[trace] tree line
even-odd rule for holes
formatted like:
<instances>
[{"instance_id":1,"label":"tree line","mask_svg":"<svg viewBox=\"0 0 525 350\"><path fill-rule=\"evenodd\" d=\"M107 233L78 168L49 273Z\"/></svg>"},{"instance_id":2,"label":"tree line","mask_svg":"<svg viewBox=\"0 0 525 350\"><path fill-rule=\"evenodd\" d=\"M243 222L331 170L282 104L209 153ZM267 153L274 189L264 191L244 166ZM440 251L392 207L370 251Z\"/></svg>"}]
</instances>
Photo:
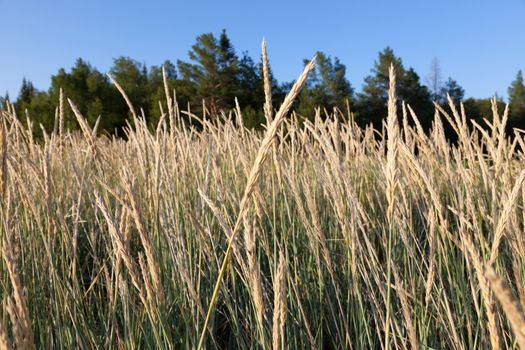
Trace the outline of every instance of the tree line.
<instances>
[{"instance_id":1,"label":"tree line","mask_svg":"<svg viewBox=\"0 0 525 350\"><path fill-rule=\"evenodd\" d=\"M236 97L242 111L244 126L258 129L265 121L263 110L264 99L262 65L262 60L256 61L245 52L237 54L225 30L218 37L211 33L199 35L189 53L189 61L176 60L176 64L167 59L161 66L148 66L128 57L115 58L109 72L124 89L137 110L141 111L152 128L156 126L162 113L160 101L165 101L162 67L164 67L169 91L175 91L178 105L183 109L188 109L197 115L205 114L211 119L235 107ZM467 115L482 124L483 117L491 119L491 99L464 98L464 90L457 81L450 77L443 83L437 58L432 63L426 85L412 67L405 67L401 58L396 56L391 47L386 47L378 56L368 76L364 80L362 91L357 94L346 77L346 66L336 57L332 57L322 52L316 54L316 66L295 104L294 108L300 118L313 120L316 108L320 108L321 117L326 118L335 110L343 111L343 117L350 108L356 122L361 126L372 124L379 129L387 113L388 69L392 63L396 70L396 89L399 99L410 105L416 113L424 129L430 128L434 115L434 102L443 105L447 104L447 95L456 103L463 102ZM19 93L14 103L19 118L23 121L28 118L39 132L41 124L49 133L53 128L60 89L74 102L87 120L92 124L101 115L99 129L110 134L120 134L129 116L128 107L107 76L79 57L69 72L61 68L51 79L51 87L46 91L38 91L29 80L24 79ZM509 126L525 129L525 87L522 74L520 70L508 89L509 103ZM274 105L278 105L294 82L278 83L270 70ZM78 128L73 115L66 113L65 126L71 129ZM503 111L505 103L498 97L498 107ZM6 95L0 103L10 98Z\"/></svg>"}]
</instances>

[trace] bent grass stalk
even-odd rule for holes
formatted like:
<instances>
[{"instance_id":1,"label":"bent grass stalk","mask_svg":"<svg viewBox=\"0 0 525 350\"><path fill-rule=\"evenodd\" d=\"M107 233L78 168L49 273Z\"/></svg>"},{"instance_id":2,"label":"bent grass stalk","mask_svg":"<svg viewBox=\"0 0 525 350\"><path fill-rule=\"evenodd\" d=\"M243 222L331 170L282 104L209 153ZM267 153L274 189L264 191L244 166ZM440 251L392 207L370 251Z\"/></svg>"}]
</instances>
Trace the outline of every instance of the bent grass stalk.
<instances>
[{"instance_id":1,"label":"bent grass stalk","mask_svg":"<svg viewBox=\"0 0 525 350\"><path fill-rule=\"evenodd\" d=\"M499 277L491 266L488 263L485 267L485 275L489 282L491 288L503 307L505 313L510 322L520 349L525 349L525 312L521 304L512 293L507 284L501 277Z\"/></svg>"}]
</instances>

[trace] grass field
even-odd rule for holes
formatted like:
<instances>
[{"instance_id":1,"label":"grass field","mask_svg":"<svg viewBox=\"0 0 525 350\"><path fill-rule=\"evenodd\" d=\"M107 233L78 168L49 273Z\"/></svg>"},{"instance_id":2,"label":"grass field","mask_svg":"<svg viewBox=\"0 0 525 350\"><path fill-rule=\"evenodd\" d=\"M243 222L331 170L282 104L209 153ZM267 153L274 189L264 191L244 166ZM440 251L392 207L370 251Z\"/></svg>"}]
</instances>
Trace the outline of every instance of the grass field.
<instances>
[{"instance_id":1,"label":"grass field","mask_svg":"<svg viewBox=\"0 0 525 350\"><path fill-rule=\"evenodd\" d=\"M376 349L384 348L427 349L511 348L525 342L524 285L525 165L525 140L519 132L512 140L505 138L506 112L494 110L487 128L472 128L458 105L437 110L432 131L425 135L410 107L396 103L392 69L389 111L383 130L357 128L350 111L336 111L324 122L318 112L314 122L300 122L288 109L311 66L307 67L279 111L272 110L268 85L266 115L271 123L263 133L244 129L238 109L218 121L201 120L201 131L180 122L186 117L199 118L179 109L168 93L165 114L156 130L149 130L142 119L134 115L125 140L97 134L74 107L74 101L60 100L55 131L37 142L30 130L19 122L11 105L1 112L1 265L0 348L197 348L201 339L203 348ZM72 107L83 132L71 132L62 128L64 109ZM443 121L451 122L460 138L453 146L444 137Z\"/></svg>"}]
</instances>

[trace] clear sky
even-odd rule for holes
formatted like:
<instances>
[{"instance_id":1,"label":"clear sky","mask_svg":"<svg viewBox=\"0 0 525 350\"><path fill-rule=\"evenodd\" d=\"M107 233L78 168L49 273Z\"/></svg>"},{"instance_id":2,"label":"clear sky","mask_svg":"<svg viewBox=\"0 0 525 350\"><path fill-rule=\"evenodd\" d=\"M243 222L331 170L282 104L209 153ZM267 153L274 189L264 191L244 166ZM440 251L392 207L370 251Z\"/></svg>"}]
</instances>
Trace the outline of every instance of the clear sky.
<instances>
[{"instance_id":1,"label":"clear sky","mask_svg":"<svg viewBox=\"0 0 525 350\"><path fill-rule=\"evenodd\" d=\"M199 34L207 32L218 34L225 27L238 54L246 50L255 59L259 58L262 37L267 38L270 61L276 78L281 82L294 79L301 71L303 58L309 58L318 50L339 58L347 67L347 76L354 88L360 90L365 77L369 72L380 51L389 44L403 60L404 65L414 67L424 82L433 57L439 57L444 78L452 76L465 88L467 96L488 97L497 92L501 96L506 97L508 87L519 69L525 70L525 0L417 0L303 1L199 0L190 1L80 0L0 0L0 31L3 35L0 44L0 95L8 91L12 98L17 97L23 76L31 80L38 89L48 89L51 77L61 66L69 70L79 56L103 72L108 70L114 58L122 55L131 57L150 66L160 64L166 59L188 59L187 53Z\"/></svg>"}]
</instances>

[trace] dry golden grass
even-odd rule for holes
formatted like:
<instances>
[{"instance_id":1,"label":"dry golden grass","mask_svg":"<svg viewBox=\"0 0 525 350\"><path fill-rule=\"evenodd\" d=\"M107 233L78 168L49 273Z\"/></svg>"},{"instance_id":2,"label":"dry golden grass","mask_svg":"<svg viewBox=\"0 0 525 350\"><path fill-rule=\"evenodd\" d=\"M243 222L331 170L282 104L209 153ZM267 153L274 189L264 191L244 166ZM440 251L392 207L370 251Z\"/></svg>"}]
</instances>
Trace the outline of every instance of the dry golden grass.
<instances>
[{"instance_id":1,"label":"dry golden grass","mask_svg":"<svg viewBox=\"0 0 525 350\"><path fill-rule=\"evenodd\" d=\"M512 140L504 136L508 110L500 116L495 104L485 126L469 121L462 106L437 106L433 128L425 134L413 108L397 100L395 93L395 72L391 68L388 113L382 131L357 127L349 107L346 114L336 110L323 120L320 108L309 121L289 110L313 65L309 63L278 111L274 114L265 42L263 43L264 111L269 123L264 133L242 128L242 112L238 107L218 121L179 109L175 95L165 83L166 101L162 101L160 123L150 130L117 83L134 116L124 140L99 134L67 96L67 90L59 94L56 129L36 141L31 120L21 122L10 103L0 113L1 277L0 348L276 348L405 348L501 349L525 346L524 285L525 244L522 235L525 224L525 140L521 132ZM445 139L444 123L449 123L460 137L455 145ZM80 126L80 133L64 128L75 120ZM188 124L188 119L201 121L200 130Z\"/></svg>"},{"instance_id":2,"label":"dry golden grass","mask_svg":"<svg viewBox=\"0 0 525 350\"><path fill-rule=\"evenodd\" d=\"M516 337L516 340L520 348L525 348L525 312L521 304L514 296L509 288L503 280L499 277L497 275L493 268L487 265L485 272L486 278L490 281L490 285L496 296L500 302L505 313L509 320Z\"/></svg>"}]
</instances>

